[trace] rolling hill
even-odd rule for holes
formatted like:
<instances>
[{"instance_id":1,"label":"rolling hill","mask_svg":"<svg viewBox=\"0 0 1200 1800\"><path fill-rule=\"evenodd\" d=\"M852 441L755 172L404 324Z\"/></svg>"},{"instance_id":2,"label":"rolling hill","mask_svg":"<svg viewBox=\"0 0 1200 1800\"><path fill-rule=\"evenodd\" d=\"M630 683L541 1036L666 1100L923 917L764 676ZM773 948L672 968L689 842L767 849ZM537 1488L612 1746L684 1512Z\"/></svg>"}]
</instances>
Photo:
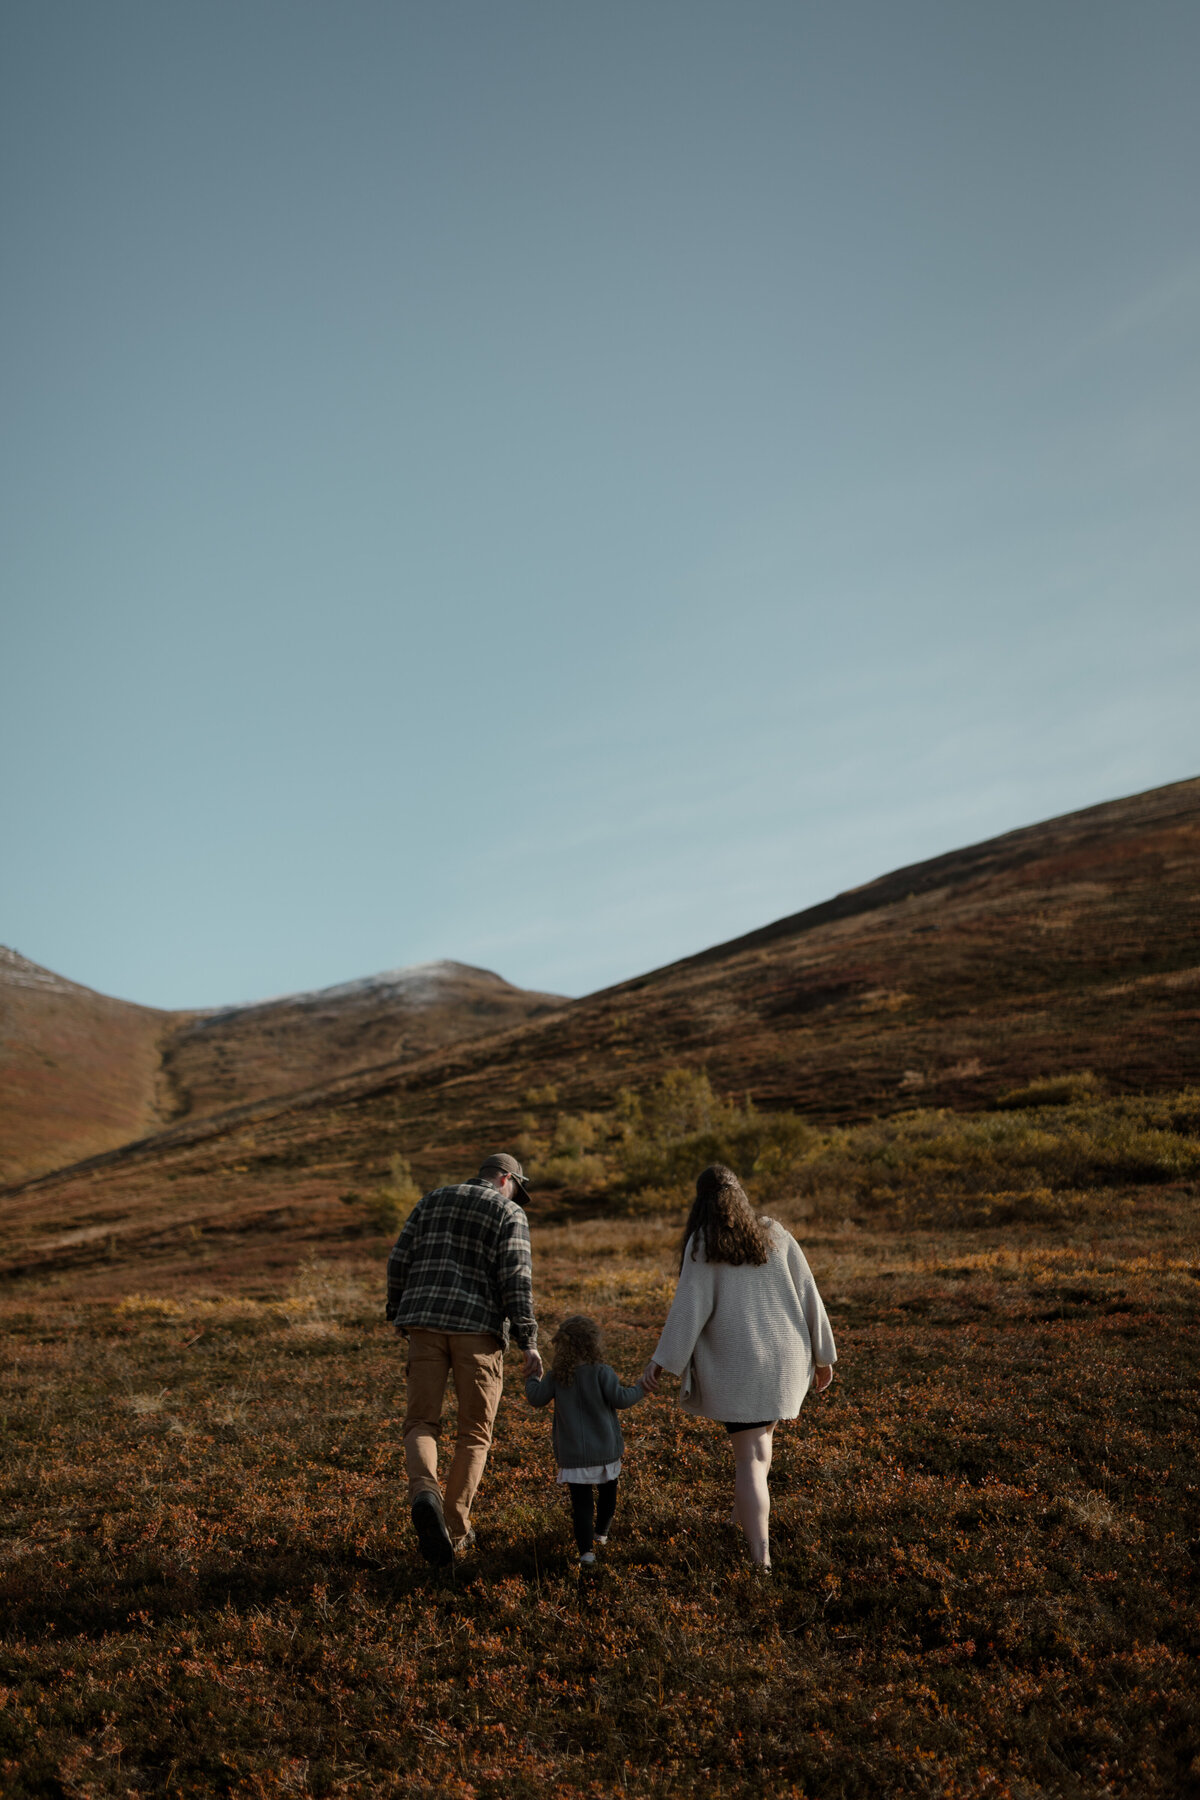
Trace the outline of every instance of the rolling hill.
<instances>
[{"instance_id":1,"label":"rolling hill","mask_svg":"<svg viewBox=\"0 0 1200 1800\"><path fill-rule=\"evenodd\" d=\"M1035 1076L1090 1069L1118 1091L1182 1087L1200 1069L1200 780L1191 780L1052 820L896 872L733 941L489 1036L173 1126L139 1144L4 1191L3 1268L13 1275L91 1263L100 1274L137 1258L157 1264L156 1280L201 1256L222 1272L267 1281L311 1243L362 1229L355 1197L385 1176L389 1157L401 1151L426 1180L475 1166L481 1152L514 1139L530 1088L553 1084L571 1110L607 1105L620 1085L646 1083L671 1065L706 1065L717 1089L828 1121L850 1121L918 1106L983 1107L1005 1090Z\"/></svg>"},{"instance_id":2,"label":"rolling hill","mask_svg":"<svg viewBox=\"0 0 1200 1800\"><path fill-rule=\"evenodd\" d=\"M164 1101L161 1077L161 1046L177 1015L113 999L63 978L0 945L0 1181L16 1181L111 1148L159 1128L171 1114Z\"/></svg>"},{"instance_id":3,"label":"rolling hill","mask_svg":"<svg viewBox=\"0 0 1200 1800\"><path fill-rule=\"evenodd\" d=\"M564 1004L562 997L520 990L492 972L451 961L437 961L303 994L186 1018L165 1039L162 1055L162 1079L171 1093L174 1119L202 1117L269 1096L305 1089L363 1067L414 1060L469 1038L481 1037L545 1015Z\"/></svg>"},{"instance_id":4,"label":"rolling hill","mask_svg":"<svg viewBox=\"0 0 1200 1800\"><path fill-rule=\"evenodd\" d=\"M185 1119L199 1118L266 1097L296 1091L378 1063L394 1065L547 1013L563 1003L558 996L525 992L487 971L448 961L434 962L316 991L217 1011L170 1012L126 1003L67 980L8 949L0 948L0 1181L16 1182L113 1149Z\"/></svg>"}]
</instances>

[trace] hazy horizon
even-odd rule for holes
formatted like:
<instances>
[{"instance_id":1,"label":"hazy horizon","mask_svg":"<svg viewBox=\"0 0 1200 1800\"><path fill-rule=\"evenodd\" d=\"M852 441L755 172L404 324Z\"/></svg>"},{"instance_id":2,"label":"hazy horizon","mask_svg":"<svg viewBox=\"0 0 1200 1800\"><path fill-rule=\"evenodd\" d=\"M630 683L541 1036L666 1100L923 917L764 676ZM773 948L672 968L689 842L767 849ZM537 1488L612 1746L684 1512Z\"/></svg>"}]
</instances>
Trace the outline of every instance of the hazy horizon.
<instances>
[{"instance_id":1,"label":"hazy horizon","mask_svg":"<svg viewBox=\"0 0 1200 1800\"><path fill-rule=\"evenodd\" d=\"M402 976L410 976L443 967L480 967L476 965L463 964L461 959L450 957L429 959L421 962L365 972L361 975L309 989L291 990L254 996L227 1003L215 1003L202 1008L188 1007L167 1010L196 1011L218 1013L258 1006L268 1006L274 1003L329 996L335 993L368 988L378 982L384 982ZM653 969L646 968L630 971L604 987L619 985L626 980L635 979L641 975L653 973ZM583 994L558 996L568 1000L588 997L588 993L597 993L605 991L602 987ZM682 952L683 958L703 949L720 948L719 944L695 946L693 952ZM69 980L75 979L67 971L51 969L51 973ZM1094 803L1100 805L1138 796L1110 796L1107 802ZM883 877L896 872L895 868L878 871L878 876ZM966 850L974 847L968 843L949 848ZM776 918L760 921L764 926L776 923ZM833 893L823 897L827 900L839 897ZM16 946L0 946L21 953ZM1200 777L1182 777L1181 783ZM492 969L491 973L499 974L503 979L503 971ZM1028 821L1031 826L1047 821ZM123 999L129 997L115 995L109 997ZM1179 784L1165 783L1164 788ZM751 926L748 931L753 932L757 927ZM859 885L870 885L871 877L867 882ZM810 904L821 905L819 900ZM785 914L778 917L783 918L790 916ZM852 889L838 892L856 891ZM539 990L548 993L552 990Z\"/></svg>"}]
</instances>

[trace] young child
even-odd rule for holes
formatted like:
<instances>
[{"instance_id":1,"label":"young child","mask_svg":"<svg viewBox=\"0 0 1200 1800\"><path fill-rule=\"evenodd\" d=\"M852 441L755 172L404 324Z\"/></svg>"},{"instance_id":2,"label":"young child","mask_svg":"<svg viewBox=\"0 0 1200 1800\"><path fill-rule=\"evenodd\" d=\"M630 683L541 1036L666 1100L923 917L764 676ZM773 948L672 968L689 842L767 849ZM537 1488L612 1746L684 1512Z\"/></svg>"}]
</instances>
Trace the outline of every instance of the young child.
<instances>
[{"instance_id":1,"label":"young child","mask_svg":"<svg viewBox=\"0 0 1200 1800\"><path fill-rule=\"evenodd\" d=\"M582 1566L595 1564L594 1542L605 1546L614 1515L624 1442L616 1413L643 1400L646 1391L641 1381L632 1386L622 1386L612 1368L603 1361L603 1342L595 1321L576 1314L564 1320L553 1338L554 1353L550 1373L526 1379L526 1397L536 1408L554 1401L553 1444L558 1465L558 1482L569 1486L575 1538ZM593 1523L593 1486L599 1490Z\"/></svg>"}]
</instances>

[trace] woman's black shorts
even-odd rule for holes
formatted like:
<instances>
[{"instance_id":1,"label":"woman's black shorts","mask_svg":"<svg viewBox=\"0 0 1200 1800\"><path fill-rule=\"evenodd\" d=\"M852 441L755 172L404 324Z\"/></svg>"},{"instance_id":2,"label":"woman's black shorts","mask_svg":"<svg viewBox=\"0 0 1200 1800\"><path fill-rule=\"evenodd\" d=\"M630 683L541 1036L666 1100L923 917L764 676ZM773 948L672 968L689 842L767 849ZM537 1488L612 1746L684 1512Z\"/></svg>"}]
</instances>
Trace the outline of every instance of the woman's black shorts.
<instances>
[{"instance_id":1,"label":"woman's black shorts","mask_svg":"<svg viewBox=\"0 0 1200 1800\"><path fill-rule=\"evenodd\" d=\"M733 1422L722 1422L727 1433L731 1435L741 1432L753 1430L760 1430L778 1423L775 1419L749 1423Z\"/></svg>"}]
</instances>

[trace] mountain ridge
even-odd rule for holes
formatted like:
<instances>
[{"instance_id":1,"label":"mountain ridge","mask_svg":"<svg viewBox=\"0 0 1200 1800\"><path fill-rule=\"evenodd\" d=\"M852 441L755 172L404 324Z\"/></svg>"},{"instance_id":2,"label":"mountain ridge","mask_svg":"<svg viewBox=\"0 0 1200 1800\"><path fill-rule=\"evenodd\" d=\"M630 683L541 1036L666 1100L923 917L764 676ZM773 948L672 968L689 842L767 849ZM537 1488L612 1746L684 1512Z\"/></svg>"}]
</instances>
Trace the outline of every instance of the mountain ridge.
<instances>
[{"instance_id":1,"label":"mountain ridge","mask_svg":"<svg viewBox=\"0 0 1200 1800\"><path fill-rule=\"evenodd\" d=\"M695 966L841 920L937 889L939 878L945 875L955 884L1020 863L1020 851L1034 845L1051 828L1059 835L1085 836L1103 826L1136 801L1154 801L1156 816L1163 821L1192 814L1200 778L1189 778L1135 795L1103 802L1045 821L1037 822L889 872L800 911L668 964L660 971Z\"/></svg>"},{"instance_id":2,"label":"mountain ridge","mask_svg":"<svg viewBox=\"0 0 1200 1800\"><path fill-rule=\"evenodd\" d=\"M34 1178L132 1146L182 1120L205 1117L270 1096L305 1090L316 1082L380 1062L413 1060L467 1036L479 1035L563 1004L561 997L518 989L491 971L448 960L419 964L324 988L230 1007L166 1011L104 996L6 948L0 950L0 1179Z\"/></svg>"},{"instance_id":3,"label":"mountain ridge","mask_svg":"<svg viewBox=\"0 0 1200 1800\"><path fill-rule=\"evenodd\" d=\"M199 1255L236 1280L264 1279L313 1247L365 1229L357 1200L387 1177L389 1159L399 1152L429 1184L475 1166L482 1151L516 1142L532 1089L557 1088L560 1106L576 1113L609 1106L621 1085L646 1085L671 1066L706 1067L717 1090L834 1125L926 1106L976 1110L1031 1078L1087 1070L1117 1093L1182 1088L1200 1069L1200 779L1044 822L892 874L740 939L489 1034L177 1126L100 1159L6 1189L0 1271L49 1273L60 1264L90 1265L90 1280L115 1282L132 1261L168 1274Z\"/></svg>"}]
</instances>

